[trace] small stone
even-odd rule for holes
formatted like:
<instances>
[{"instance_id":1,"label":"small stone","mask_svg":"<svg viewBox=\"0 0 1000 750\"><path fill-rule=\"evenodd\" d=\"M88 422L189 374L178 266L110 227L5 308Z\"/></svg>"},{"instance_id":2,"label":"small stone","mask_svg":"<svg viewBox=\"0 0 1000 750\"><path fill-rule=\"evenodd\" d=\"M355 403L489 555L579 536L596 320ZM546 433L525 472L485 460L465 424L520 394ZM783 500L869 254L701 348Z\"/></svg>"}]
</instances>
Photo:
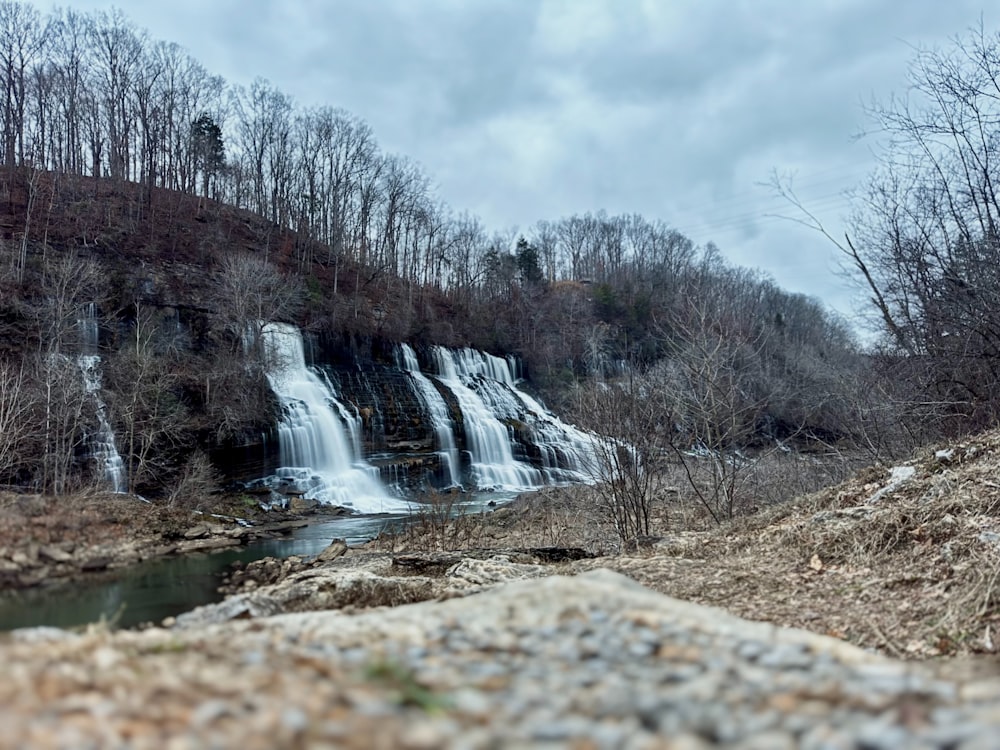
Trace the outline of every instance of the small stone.
<instances>
[{"instance_id":1,"label":"small stone","mask_svg":"<svg viewBox=\"0 0 1000 750\"><path fill-rule=\"evenodd\" d=\"M298 707L289 707L284 710L281 715L281 722L283 727L295 733L305 732L309 725L309 720L306 714Z\"/></svg>"},{"instance_id":2,"label":"small stone","mask_svg":"<svg viewBox=\"0 0 1000 750\"><path fill-rule=\"evenodd\" d=\"M94 652L93 657L95 665L100 671L106 671L110 669L121 661L122 657L121 653L110 647L103 646L98 648Z\"/></svg>"},{"instance_id":3,"label":"small stone","mask_svg":"<svg viewBox=\"0 0 1000 750\"><path fill-rule=\"evenodd\" d=\"M696 734L683 733L673 737L667 746L671 750L709 750L714 746Z\"/></svg>"},{"instance_id":4,"label":"small stone","mask_svg":"<svg viewBox=\"0 0 1000 750\"><path fill-rule=\"evenodd\" d=\"M207 536L210 532L209 527L205 524L197 524L187 529L183 534L184 539L198 539Z\"/></svg>"},{"instance_id":5,"label":"small stone","mask_svg":"<svg viewBox=\"0 0 1000 750\"><path fill-rule=\"evenodd\" d=\"M799 738L798 747L802 750L853 750L858 746L853 739L847 732L830 726L814 726L808 730Z\"/></svg>"},{"instance_id":6,"label":"small stone","mask_svg":"<svg viewBox=\"0 0 1000 750\"><path fill-rule=\"evenodd\" d=\"M882 721L865 725L857 734L857 743L868 750L892 750L896 748L908 747L912 746L908 732L901 727Z\"/></svg>"},{"instance_id":7,"label":"small stone","mask_svg":"<svg viewBox=\"0 0 1000 750\"><path fill-rule=\"evenodd\" d=\"M54 562L70 562L74 558L69 553L57 547L49 545L39 547L39 555L42 557Z\"/></svg>"},{"instance_id":8,"label":"small stone","mask_svg":"<svg viewBox=\"0 0 1000 750\"><path fill-rule=\"evenodd\" d=\"M1000 701L1000 679L993 678L969 682L960 686L959 690L961 699L964 702L977 703L991 701L996 702Z\"/></svg>"},{"instance_id":9,"label":"small stone","mask_svg":"<svg viewBox=\"0 0 1000 750\"><path fill-rule=\"evenodd\" d=\"M770 668L789 669L807 669L812 665L814 658L803 646L796 644L779 643L759 656L758 663L762 666Z\"/></svg>"},{"instance_id":10,"label":"small stone","mask_svg":"<svg viewBox=\"0 0 1000 750\"><path fill-rule=\"evenodd\" d=\"M10 558L14 564L20 567L24 567L29 565L33 562L25 552L19 550L13 553Z\"/></svg>"},{"instance_id":11,"label":"small stone","mask_svg":"<svg viewBox=\"0 0 1000 750\"><path fill-rule=\"evenodd\" d=\"M979 732L973 737L962 742L954 750L994 750L998 747L995 727L992 731L984 729Z\"/></svg>"},{"instance_id":12,"label":"small stone","mask_svg":"<svg viewBox=\"0 0 1000 750\"><path fill-rule=\"evenodd\" d=\"M234 712L230 704L223 700L217 699L206 701L196 708L191 717L191 724L196 727L204 727L226 716L232 715Z\"/></svg>"},{"instance_id":13,"label":"small stone","mask_svg":"<svg viewBox=\"0 0 1000 750\"><path fill-rule=\"evenodd\" d=\"M449 696L449 703L454 710L458 712L474 716L489 716L493 711L493 704L489 698L481 691L467 688L456 691Z\"/></svg>"}]
</instances>

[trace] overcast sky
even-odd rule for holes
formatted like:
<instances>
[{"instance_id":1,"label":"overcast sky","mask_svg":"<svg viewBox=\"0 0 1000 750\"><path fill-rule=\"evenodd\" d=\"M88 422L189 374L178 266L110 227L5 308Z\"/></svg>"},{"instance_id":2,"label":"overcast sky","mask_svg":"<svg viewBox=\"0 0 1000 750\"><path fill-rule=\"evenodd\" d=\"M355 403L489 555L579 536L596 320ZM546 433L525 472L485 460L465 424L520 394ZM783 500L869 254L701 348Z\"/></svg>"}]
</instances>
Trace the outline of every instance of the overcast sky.
<instances>
[{"instance_id":1,"label":"overcast sky","mask_svg":"<svg viewBox=\"0 0 1000 750\"><path fill-rule=\"evenodd\" d=\"M906 90L906 69L916 46L939 46L983 20L989 31L1000 15L970 0L571 0L118 0L70 0L61 4L87 11L117 6L155 38L181 43L210 71L238 84L263 76L302 105L331 103L368 120L383 148L419 161L448 205L478 214L490 229L528 228L537 221L593 211L636 213L672 224L700 245L714 241L731 262L761 268L787 289L816 296L847 316L859 307L857 296L837 275L837 250L817 234L774 216L789 211L764 185L772 171L794 174L799 197L837 233L848 207L843 192L863 178L872 167L871 142L853 137L866 126L862 104Z\"/></svg>"}]
</instances>

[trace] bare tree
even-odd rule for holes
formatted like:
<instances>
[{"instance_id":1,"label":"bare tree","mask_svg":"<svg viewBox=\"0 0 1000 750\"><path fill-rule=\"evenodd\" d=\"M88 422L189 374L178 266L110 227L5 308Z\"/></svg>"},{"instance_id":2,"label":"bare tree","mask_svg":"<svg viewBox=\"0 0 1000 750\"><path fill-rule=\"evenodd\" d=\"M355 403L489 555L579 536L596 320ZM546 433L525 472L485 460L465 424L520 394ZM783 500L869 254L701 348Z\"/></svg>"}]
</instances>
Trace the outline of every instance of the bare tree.
<instances>
[{"instance_id":1,"label":"bare tree","mask_svg":"<svg viewBox=\"0 0 1000 750\"><path fill-rule=\"evenodd\" d=\"M31 417L35 407L34 396L23 364L5 360L0 362L0 477L10 479L15 471L27 461L31 453L32 434L36 431Z\"/></svg>"},{"instance_id":2,"label":"bare tree","mask_svg":"<svg viewBox=\"0 0 1000 750\"><path fill-rule=\"evenodd\" d=\"M186 409L176 395L179 378L172 359L178 354L172 348L173 338L163 332L156 312L136 305L134 324L128 338L108 361L105 370L109 388L109 406L125 457L130 491L134 492L146 484L160 484L178 468L178 460L185 441L189 439Z\"/></svg>"},{"instance_id":3,"label":"bare tree","mask_svg":"<svg viewBox=\"0 0 1000 750\"><path fill-rule=\"evenodd\" d=\"M297 277L284 275L269 262L255 255L228 255L224 261L220 280L223 292L220 296L220 315L235 352L247 352L260 361L263 354L261 335L263 326L272 321L287 321L293 319L302 306L302 295L300 283Z\"/></svg>"},{"instance_id":4,"label":"bare tree","mask_svg":"<svg viewBox=\"0 0 1000 750\"><path fill-rule=\"evenodd\" d=\"M654 520L667 520L668 512L666 505L670 499L664 491L667 485L666 463L672 441L670 416L647 377L628 376L609 383L592 381L579 387L574 394L573 414L579 423L588 427L602 437L597 442L595 474L599 480L596 489L605 513L612 522L622 545L626 545L655 531Z\"/></svg>"},{"instance_id":5,"label":"bare tree","mask_svg":"<svg viewBox=\"0 0 1000 750\"><path fill-rule=\"evenodd\" d=\"M843 252L847 267L868 293L887 342L895 354L921 363L927 388L917 401L946 407L953 418L943 424L977 427L993 423L1000 414L1000 269L997 259L1000 245L1000 201L997 182L1000 73L1000 34L987 34L982 26L954 39L947 49L918 49L910 67L908 96L875 103L868 109L881 143L880 166L857 192L850 233L843 238L831 237L812 213L796 197L787 182L776 185L798 210L796 219L826 234Z\"/></svg>"},{"instance_id":6,"label":"bare tree","mask_svg":"<svg viewBox=\"0 0 1000 750\"><path fill-rule=\"evenodd\" d=\"M133 177L133 133L135 126L134 84L141 68L147 41L146 33L138 31L118 8L108 13L102 12L93 17L90 35L95 64L95 73L101 94L98 98L104 114L107 131L109 167L111 176L122 181Z\"/></svg>"},{"instance_id":7,"label":"bare tree","mask_svg":"<svg viewBox=\"0 0 1000 750\"><path fill-rule=\"evenodd\" d=\"M79 322L83 315L84 306L102 300L106 282L106 274L99 263L71 252L51 253L46 257L41 281L44 295L32 310L36 323L39 340L39 347L42 351L74 355L81 352L80 326Z\"/></svg>"},{"instance_id":8,"label":"bare tree","mask_svg":"<svg viewBox=\"0 0 1000 750\"><path fill-rule=\"evenodd\" d=\"M49 61L53 80L53 106L56 110L51 132L52 152L51 167L59 171L78 174L82 174L84 169L83 159L85 122L84 102L86 94L87 76L87 22L84 15L69 9L56 11L50 29Z\"/></svg>"},{"instance_id":9,"label":"bare tree","mask_svg":"<svg viewBox=\"0 0 1000 750\"><path fill-rule=\"evenodd\" d=\"M54 494L63 494L73 487L73 467L76 454L84 443L87 425L92 421L87 410L89 401L81 371L76 359L58 351L36 354L33 364L32 380L38 394L32 399L37 412L32 421L39 429L39 448L35 455L40 458L35 482L44 491Z\"/></svg>"},{"instance_id":10,"label":"bare tree","mask_svg":"<svg viewBox=\"0 0 1000 750\"><path fill-rule=\"evenodd\" d=\"M763 333L759 332L750 337L720 335L718 326L703 308L695 310L692 321L676 321L673 328L681 330L685 343L664 365L661 387L669 393L680 427L672 442L673 452L686 473L691 489L716 522L736 515L741 481L754 461L745 451L756 439L768 402L768 393L761 391L766 380L754 377L753 369L758 366Z\"/></svg>"},{"instance_id":11,"label":"bare tree","mask_svg":"<svg viewBox=\"0 0 1000 750\"><path fill-rule=\"evenodd\" d=\"M39 349L32 362L32 379L35 387L34 402L36 413L32 420L39 426L40 462L38 483L44 489L58 494L68 489L71 483L71 472L77 451L85 439L87 426L94 420L78 358L84 343L80 321L84 316L84 307L101 299L105 276L97 263L70 253L49 254L45 261L42 278L43 296L32 309Z\"/></svg>"},{"instance_id":12,"label":"bare tree","mask_svg":"<svg viewBox=\"0 0 1000 750\"><path fill-rule=\"evenodd\" d=\"M28 79L31 66L42 53L47 35L46 25L37 9L27 4L6 0L0 4L0 84L4 89L3 109L4 160L8 169L12 170L17 163L24 163L26 152L25 140L26 108L28 97Z\"/></svg>"},{"instance_id":13,"label":"bare tree","mask_svg":"<svg viewBox=\"0 0 1000 750\"><path fill-rule=\"evenodd\" d=\"M235 95L236 106L239 117L240 141L244 163L248 166L252 189L252 201L250 208L277 223L282 208L280 199L283 195L290 152L288 139L291 127L290 117L292 106L290 98L275 88L266 80L259 78L254 80L249 89L237 89Z\"/></svg>"}]
</instances>

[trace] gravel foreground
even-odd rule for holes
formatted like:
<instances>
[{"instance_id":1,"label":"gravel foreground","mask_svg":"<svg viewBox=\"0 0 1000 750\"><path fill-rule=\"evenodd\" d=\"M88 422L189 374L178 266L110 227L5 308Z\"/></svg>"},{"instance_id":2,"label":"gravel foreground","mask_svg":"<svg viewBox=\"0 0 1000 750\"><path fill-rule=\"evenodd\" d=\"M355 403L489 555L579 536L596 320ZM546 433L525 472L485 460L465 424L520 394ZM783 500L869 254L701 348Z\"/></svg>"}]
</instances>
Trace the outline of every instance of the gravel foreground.
<instances>
[{"instance_id":1,"label":"gravel foreground","mask_svg":"<svg viewBox=\"0 0 1000 750\"><path fill-rule=\"evenodd\" d=\"M725 612L659 595L618 574L599 569L579 576L518 581L462 598L359 612L305 612L184 630L76 634L40 629L17 632L0 640L4 678L0 683L0 747L9 748L574 748L858 748L951 748L957 750L1000 748L1000 676L958 682L936 676L924 665L893 661L821 635L742 620Z\"/></svg>"}]
</instances>

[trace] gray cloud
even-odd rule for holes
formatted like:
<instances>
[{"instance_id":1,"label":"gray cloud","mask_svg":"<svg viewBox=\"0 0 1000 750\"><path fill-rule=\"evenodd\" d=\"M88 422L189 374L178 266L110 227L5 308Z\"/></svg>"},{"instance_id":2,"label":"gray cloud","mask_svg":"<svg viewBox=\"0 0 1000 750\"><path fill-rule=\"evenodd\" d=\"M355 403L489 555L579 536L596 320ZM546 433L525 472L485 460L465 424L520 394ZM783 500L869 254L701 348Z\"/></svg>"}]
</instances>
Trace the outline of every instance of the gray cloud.
<instances>
[{"instance_id":1,"label":"gray cloud","mask_svg":"<svg viewBox=\"0 0 1000 750\"><path fill-rule=\"evenodd\" d=\"M368 120L384 147L420 161L450 206L475 212L496 229L587 211L636 212L674 224L700 243L715 241L732 261L760 267L790 288L817 296L848 312L852 293L834 274L836 253L821 237L772 216L785 208L760 184L773 169L795 171L804 197L836 231L847 204L839 192L857 182L872 165L867 146L851 138L865 124L860 102L903 90L912 46L938 44L980 22L981 7L972 0L915 0L903 6L891 0L454 0L177 0L169 5L120 0L116 4L155 36L182 43L210 70L238 83L263 75L302 104L325 103L343 107ZM76 0L73 5L86 9L103 5L102 0Z\"/></svg>"}]
</instances>

